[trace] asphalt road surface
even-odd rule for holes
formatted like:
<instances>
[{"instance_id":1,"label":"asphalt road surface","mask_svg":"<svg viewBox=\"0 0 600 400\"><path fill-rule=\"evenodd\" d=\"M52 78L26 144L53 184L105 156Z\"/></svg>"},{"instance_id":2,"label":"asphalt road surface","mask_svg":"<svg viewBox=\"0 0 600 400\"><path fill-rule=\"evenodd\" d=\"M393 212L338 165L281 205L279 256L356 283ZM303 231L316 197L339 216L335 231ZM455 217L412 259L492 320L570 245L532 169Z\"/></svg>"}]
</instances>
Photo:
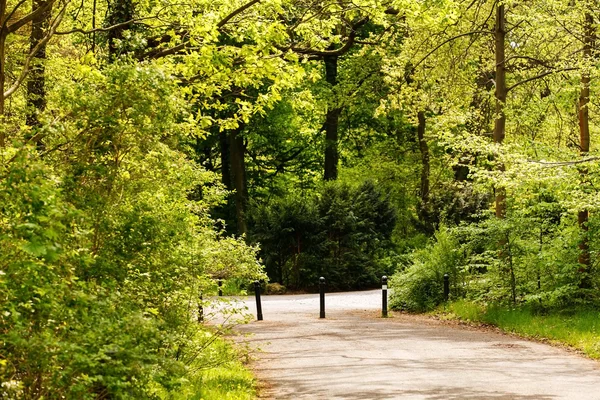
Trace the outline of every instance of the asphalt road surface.
<instances>
[{"instance_id":1,"label":"asphalt road surface","mask_svg":"<svg viewBox=\"0 0 600 400\"><path fill-rule=\"evenodd\" d=\"M257 350L252 366L262 384L261 398L268 399L530 399L600 399L600 363L582 357L566 350L493 332L483 331L395 313L386 319L380 318L381 291L328 294L326 298L326 319L319 319L319 295L262 296L263 320L238 327L239 332L250 334L239 338ZM243 300L252 312L256 311L254 299L249 297Z\"/></svg>"}]
</instances>

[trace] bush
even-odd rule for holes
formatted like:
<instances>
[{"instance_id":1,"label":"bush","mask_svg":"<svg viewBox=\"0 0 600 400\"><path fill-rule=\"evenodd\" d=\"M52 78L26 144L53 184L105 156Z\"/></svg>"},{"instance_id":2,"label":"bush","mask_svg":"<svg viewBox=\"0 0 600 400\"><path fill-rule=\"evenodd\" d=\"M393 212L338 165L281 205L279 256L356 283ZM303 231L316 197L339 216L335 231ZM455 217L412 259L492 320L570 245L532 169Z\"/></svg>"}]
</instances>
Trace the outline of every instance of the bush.
<instances>
[{"instance_id":1,"label":"bush","mask_svg":"<svg viewBox=\"0 0 600 400\"><path fill-rule=\"evenodd\" d=\"M278 295L285 294L287 290L286 287L278 283L270 283L266 285L266 294L273 295Z\"/></svg>"},{"instance_id":2,"label":"bush","mask_svg":"<svg viewBox=\"0 0 600 400\"><path fill-rule=\"evenodd\" d=\"M491 304L514 307L526 306L536 310L567 309L600 304L598 273L581 273L582 266L578 262L578 245L581 241L581 230L573 219L565 218L565 208L551 195L543 191L532 196L519 208L508 208L505 218L483 218L477 223L464 224L450 229L442 227L436 234L435 241L427 246L424 250L415 252L410 266L393 277L391 285L394 289L392 304L396 307L414 311L429 311L442 301L442 277L444 273L450 274L452 287L451 294L455 299L463 296L484 305ZM598 229L593 220L589 225L590 233ZM595 238L591 235L590 246L596 246Z\"/></svg>"},{"instance_id":3,"label":"bush","mask_svg":"<svg viewBox=\"0 0 600 400\"><path fill-rule=\"evenodd\" d=\"M108 67L91 78L84 74L70 91L64 92L65 118L41 129L60 134L47 136L45 143L49 149L62 149L40 156L36 149L20 146L0 149L0 352L0 397L27 399L138 399L155 398L154 391L176 392L188 379L194 363L201 358L207 360L203 367L211 366L211 340L203 340L209 329L196 323L200 293L211 287L213 276L244 280L265 279L254 249L238 239L224 238L207 215L209 207L222 198L216 176L203 170L165 143L167 129L177 130L177 101L170 96L168 80L159 71L120 65ZM187 195L201 187L203 198L193 202Z\"/></svg>"},{"instance_id":4,"label":"bush","mask_svg":"<svg viewBox=\"0 0 600 400\"><path fill-rule=\"evenodd\" d=\"M436 234L433 242L428 244L425 248L415 252L412 257L412 264L402 271L398 272L391 277L390 284L391 291L390 304L392 308L416 312L430 311L443 302L443 278L445 273L450 276L451 292L453 296L459 296L463 289L462 285L464 272L461 267L464 261L458 240L450 229L442 227Z\"/></svg>"},{"instance_id":5,"label":"bush","mask_svg":"<svg viewBox=\"0 0 600 400\"><path fill-rule=\"evenodd\" d=\"M396 215L388 199L377 190L372 182L366 182L356 188L336 181L325 184L317 193L304 195L292 194L273 200L267 204L255 205L251 211L251 227L250 240L261 245L261 256L265 263L267 272L271 280L296 289L316 289L319 276L325 276L331 289L357 289L377 285L382 275L391 273L393 267L389 261L391 257L391 237L396 221Z\"/></svg>"}]
</instances>

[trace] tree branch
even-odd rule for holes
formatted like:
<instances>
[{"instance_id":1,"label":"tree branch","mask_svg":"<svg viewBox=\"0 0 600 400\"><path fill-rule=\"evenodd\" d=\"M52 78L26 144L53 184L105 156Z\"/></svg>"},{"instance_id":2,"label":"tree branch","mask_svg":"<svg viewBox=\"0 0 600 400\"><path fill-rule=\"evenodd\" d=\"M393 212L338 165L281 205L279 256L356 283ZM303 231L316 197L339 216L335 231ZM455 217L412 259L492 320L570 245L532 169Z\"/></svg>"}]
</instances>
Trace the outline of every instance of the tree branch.
<instances>
[{"instance_id":1,"label":"tree branch","mask_svg":"<svg viewBox=\"0 0 600 400\"><path fill-rule=\"evenodd\" d=\"M85 30L80 28L76 28L68 31L55 32L55 35L66 35L75 33L88 34L99 32L106 32L114 29L118 29L144 20L153 19L157 16L150 16L152 17L147 17L135 19L131 19L131 20L113 25L108 27L91 29L92 30Z\"/></svg>"},{"instance_id":2,"label":"tree branch","mask_svg":"<svg viewBox=\"0 0 600 400\"><path fill-rule=\"evenodd\" d=\"M176 54L186 48L190 41L185 41L173 47L158 51L153 50L153 51L143 54L140 59L150 58L151 59L156 59L170 55Z\"/></svg>"},{"instance_id":3,"label":"tree branch","mask_svg":"<svg viewBox=\"0 0 600 400\"><path fill-rule=\"evenodd\" d=\"M565 166L574 165L600 160L600 157L591 157L586 159L571 161L551 162L528 160L528 162L533 163L540 164L546 166Z\"/></svg>"},{"instance_id":4,"label":"tree branch","mask_svg":"<svg viewBox=\"0 0 600 400\"><path fill-rule=\"evenodd\" d=\"M5 18L2 25L2 29L6 28L7 24L8 26L8 21L10 21L13 15L14 15L18 8L22 6L26 1L27 0L21 0L12 10Z\"/></svg>"},{"instance_id":5,"label":"tree branch","mask_svg":"<svg viewBox=\"0 0 600 400\"><path fill-rule=\"evenodd\" d=\"M139 56L138 59L141 60L148 58L156 59L171 55L176 54L185 49L189 44L189 40L187 40L171 48L160 50L153 49ZM236 16L242 13L262 0L252 0L233 11L222 19L217 25L218 31L222 28ZM148 40L148 47L156 48L162 44L169 42L173 39L171 35L165 34L166 35L150 38ZM178 37L183 38L189 34L189 30L185 29L181 29L176 33Z\"/></svg>"},{"instance_id":6,"label":"tree branch","mask_svg":"<svg viewBox=\"0 0 600 400\"><path fill-rule=\"evenodd\" d=\"M262 0L252 0L239 8L233 11L225 17L217 24L217 28L220 29L236 16L248 9L254 5L260 2Z\"/></svg>"},{"instance_id":7,"label":"tree branch","mask_svg":"<svg viewBox=\"0 0 600 400\"><path fill-rule=\"evenodd\" d=\"M446 44L450 42L458 39L462 37L469 36L477 34L494 34L494 32L485 30L475 30L477 31L472 31L460 34L450 38L444 41L435 47L431 50L412 67L412 69L415 69L430 56L436 52L440 48Z\"/></svg>"},{"instance_id":8,"label":"tree branch","mask_svg":"<svg viewBox=\"0 0 600 400\"><path fill-rule=\"evenodd\" d=\"M50 8L54 4L55 0L48 0L44 5L37 8L37 9L26 15L12 24L8 25L6 29L8 33L12 33L16 31L42 14ZM65 5L69 3L70 0L67 0Z\"/></svg>"},{"instance_id":9,"label":"tree branch","mask_svg":"<svg viewBox=\"0 0 600 400\"><path fill-rule=\"evenodd\" d=\"M543 60L538 59L533 57L521 55L514 55L504 59L500 64L506 64L510 61L514 59L523 59L529 61L534 64L543 66L543 67L551 69L554 68L554 67Z\"/></svg>"},{"instance_id":10,"label":"tree branch","mask_svg":"<svg viewBox=\"0 0 600 400\"><path fill-rule=\"evenodd\" d=\"M319 57L340 56L346 53L352 47L356 40L357 31L364 25L369 21L369 17L365 17L351 26L351 31L347 41L341 48L334 50L319 50L303 48L300 48L292 46L290 49L296 53Z\"/></svg>"},{"instance_id":11,"label":"tree branch","mask_svg":"<svg viewBox=\"0 0 600 400\"><path fill-rule=\"evenodd\" d=\"M507 93L519 86L534 80L540 79L544 77L555 73L567 71L577 70L579 68L573 67L566 67L568 68L564 68L553 70L547 71L543 73L537 75L523 80L516 83L507 88L506 91Z\"/></svg>"},{"instance_id":12,"label":"tree branch","mask_svg":"<svg viewBox=\"0 0 600 400\"><path fill-rule=\"evenodd\" d=\"M45 45L50 39L54 34L56 30L62 21L64 15L69 2L66 2L54 21L45 37L39 41L37 45L31 50L24 63L23 68L18 78L10 88L2 94L5 99L12 95L19 87L25 79L29 72L31 62L41 47Z\"/></svg>"}]
</instances>

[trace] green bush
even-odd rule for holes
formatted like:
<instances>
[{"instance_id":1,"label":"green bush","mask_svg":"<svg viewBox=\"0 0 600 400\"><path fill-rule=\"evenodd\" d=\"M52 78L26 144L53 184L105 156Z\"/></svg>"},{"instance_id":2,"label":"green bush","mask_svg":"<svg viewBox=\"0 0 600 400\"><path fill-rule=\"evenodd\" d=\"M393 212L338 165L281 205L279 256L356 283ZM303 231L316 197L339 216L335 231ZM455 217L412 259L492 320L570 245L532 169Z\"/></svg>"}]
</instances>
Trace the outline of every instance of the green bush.
<instances>
[{"instance_id":1,"label":"green bush","mask_svg":"<svg viewBox=\"0 0 600 400\"><path fill-rule=\"evenodd\" d=\"M285 294L287 290L286 287L278 283L270 283L266 285L266 294L277 295Z\"/></svg>"},{"instance_id":2,"label":"green bush","mask_svg":"<svg viewBox=\"0 0 600 400\"><path fill-rule=\"evenodd\" d=\"M600 303L598 274L591 272L582 273L578 258L578 245L582 239L581 230L572 218L565 218L565 207L550 193L540 189L518 208L509 206L505 218L481 215L478 222L447 228L442 227L436 234L434 242L413 254L411 265L393 277L391 285L394 289L392 304L396 307L414 311L429 311L442 301L442 275L447 272L451 278L451 296L455 299L464 297L484 305L492 304L512 307L524 305L540 311L576 308L583 305L594 306ZM597 244L594 234L598 228L593 221L589 225L590 239L589 244L593 249Z\"/></svg>"},{"instance_id":3,"label":"green bush","mask_svg":"<svg viewBox=\"0 0 600 400\"><path fill-rule=\"evenodd\" d=\"M463 279L464 273L461 267L464 261L460 246L457 238L450 229L442 227L436 234L433 242L428 244L424 249L418 250L412 255L412 264L403 270L396 273L390 278L390 286L391 290L390 303L392 308L416 312L430 311L443 302L443 284L444 274L449 274L452 296L459 296L463 290Z\"/></svg>"},{"instance_id":4,"label":"green bush","mask_svg":"<svg viewBox=\"0 0 600 400\"><path fill-rule=\"evenodd\" d=\"M331 289L357 289L377 285L382 275L391 273L393 266L391 262L391 237L396 221L395 212L387 198L377 190L372 182L366 182L356 187L337 182L329 182L315 193L303 195L291 194L254 207L251 212L251 240L261 245L261 255L271 280L293 288L316 289L320 275L326 278Z\"/></svg>"},{"instance_id":5,"label":"green bush","mask_svg":"<svg viewBox=\"0 0 600 400\"><path fill-rule=\"evenodd\" d=\"M41 128L52 134L45 141L48 148L61 148L61 152L49 152L42 157L36 149L16 144L0 150L0 374L0 397L27 399L135 399L156 398L155 391L178 392L195 368L209 368L224 360L214 354L209 328L197 324L199 294L214 287L214 277L243 280L266 278L256 256L257 249L247 246L241 239L225 238L215 227L207 211L224 196L214 174L206 172L165 142L177 133L178 100L171 97L168 80L159 71L117 64L90 78L82 75L76 85L63 93L67 114L61 121ZM201 187L203 198L192 201L187 195Z\"/></svg>"}]
</instances>

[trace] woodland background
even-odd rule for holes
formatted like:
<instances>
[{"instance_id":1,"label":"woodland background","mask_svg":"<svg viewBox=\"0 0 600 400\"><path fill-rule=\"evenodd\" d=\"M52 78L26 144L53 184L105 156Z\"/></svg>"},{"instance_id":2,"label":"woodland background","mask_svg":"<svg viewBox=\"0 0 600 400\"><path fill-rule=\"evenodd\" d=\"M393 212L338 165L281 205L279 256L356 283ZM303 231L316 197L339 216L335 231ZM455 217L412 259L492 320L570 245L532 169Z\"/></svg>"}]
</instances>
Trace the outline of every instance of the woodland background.
<instances>
[{"instance_id":1,"label":"woodland background","mask_svg":"<svg viewBox=\"0 0 600 400\"><path fill-rule=\"evenodd\" d=\"M374 288L384 274L392 276L396 308L426 312L442 302L442 275L450 274L453 299L466 298L480 303L532 307L540 311L598 305L599 157L591 146L598 132L598 5L597 1L399 0L268 0L196 0L180 3L163 0L0 0L0 397L32 399L173 398L191 383L201 388L205 371L223 363L230 351L217 339L223 331L197 323L198 311L222 279L226 293L241 293L255 279L271 282L267 290L315 290L319 276L326 276L331 290Z\"/></svg>"}]
</instances>

